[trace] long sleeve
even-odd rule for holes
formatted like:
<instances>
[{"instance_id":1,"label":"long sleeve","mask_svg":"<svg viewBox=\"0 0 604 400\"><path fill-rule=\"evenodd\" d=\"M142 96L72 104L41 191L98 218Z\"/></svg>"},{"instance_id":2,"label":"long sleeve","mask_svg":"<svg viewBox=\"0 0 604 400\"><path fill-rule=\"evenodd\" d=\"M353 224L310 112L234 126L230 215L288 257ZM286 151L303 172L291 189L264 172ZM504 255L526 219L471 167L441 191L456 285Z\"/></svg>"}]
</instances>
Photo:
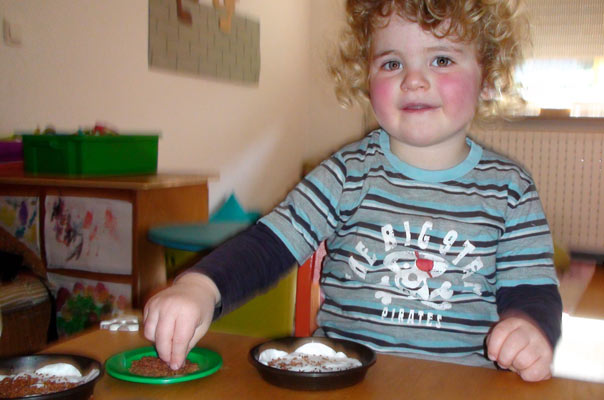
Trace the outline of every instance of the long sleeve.
<instances>
[{"instance_id":1,"label":"long sleeve","mask_svg":"<svg viewBox=\"0 0 604 400\"><path fill-rule=\"evenodd\" d=\"M269 288L285 275L295 263L295 259L288 249L274 233L262 223L257 223L221 245L185 272L198 272L206 275L214 281L221 295L221 306L216 311L214 317L215 318L232 311L257 294Z\"/></svg>"},{"instance_id":2,"label":"long sleeve","mask_svg":"<svg viewBox=\"0 0 604 400\"><path fill-rule=\"evenodd\" d=\"M561 323L562 303L557 287L557 280L553 263L553 245L551 235L535 185L531 177L526 174L523 179L510 186L508 197L508 208L505 215L505 231L499 240L497 251L497 290L496 294L497 310L500 316L511 310L521 311L535 321L547 337L551 345L555 346L561 334Z\"/></svg>"},{"instance_id":3,"label":"long sleeve","mask_svg":"<svg viewBox=\"0 0 604 400\"><path fill-rule=\"evenodd\" d=\"M548 339L553 349L561 335L561 326L562 304L561 298L556 285L520 285L515 287L506 287L500 288L497 292L497 305L499 316L509 311L521 311L531 318L536 322Z\"/></svg>"}]
</instances>

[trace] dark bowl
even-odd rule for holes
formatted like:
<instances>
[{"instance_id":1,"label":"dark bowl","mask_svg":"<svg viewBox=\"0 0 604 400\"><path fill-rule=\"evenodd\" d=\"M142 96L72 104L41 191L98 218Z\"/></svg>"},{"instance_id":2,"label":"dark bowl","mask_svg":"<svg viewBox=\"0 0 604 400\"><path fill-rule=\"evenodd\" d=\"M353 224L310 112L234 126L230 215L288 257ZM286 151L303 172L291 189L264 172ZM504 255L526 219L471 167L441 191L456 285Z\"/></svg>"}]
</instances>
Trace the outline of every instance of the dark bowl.
<instances>
[{"instance_id":1,"label":"dark bowl","mask_svg":"<svg viewBox=\"0 0 604 400\"><path fill-rule=\"evenodd\" d=\"M364 379L367 371L376 361L376 353L365 345L345 340L322 337L287 337L269 341L258 345L252 348L249 353L249 360L256 368L262 377L268 382L278 386L296 390L328 390L341 388L353 385ZM258 359L261 352L267 349L275 349L290 352L309 342L320 343L328 346L336 351L345 353L348 357L357 359L361 362L361 366L340 371L326 372L300 372L283 370L262 364Z\"/></svg>"},{"instance_id":2,"label":"dark bowl","mask_svg":"<svg viewBox=\"0 0 604 400\"><path fill-rule=\"evenodd\" d=\"M69 389L52 393L21 397L16 399L37 400L53 400L57 399L66 400L88 400L93 393L94 386L103 375L103 369L100 363L96 360L82 356L66 354L36 354L38 355L23 356L0 359L0 375L15 375L24 372L32 372L39 368L49 364L60 363L68 363L80 370L83 377L95 368L99 371L98 375L89 381ZM4 400L6 398L0 397L0 400Z\"/></svg>"}]
</instances>

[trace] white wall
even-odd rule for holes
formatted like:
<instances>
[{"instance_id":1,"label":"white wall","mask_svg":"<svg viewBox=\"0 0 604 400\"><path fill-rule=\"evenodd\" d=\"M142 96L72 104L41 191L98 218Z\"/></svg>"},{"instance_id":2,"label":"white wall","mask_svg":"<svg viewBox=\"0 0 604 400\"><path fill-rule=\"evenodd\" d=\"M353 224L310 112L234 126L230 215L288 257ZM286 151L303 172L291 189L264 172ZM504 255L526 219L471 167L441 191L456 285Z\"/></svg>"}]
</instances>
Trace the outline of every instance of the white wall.
<instances>
[{"instance_id":1,"label":"white wall","mask_svg":"<svg viewBox=\"0 0 604 400\"><path fill-rule=\"evenodd\" d=\"M210 186L210 207L214 207L233 189L246 208L268 210L280 200L298 179L303 159L327 154L341 144L359 136L362 129L362 119L358 111L342 111L335 102L331 84L324 74L324 31L330 34L338 22L341 0L238 0L237 12L260 19L261 71L259 85L241 85L149 69L147 61L148 0L0 0L0 15L21 37L22 43L18 48L0 42L0 134L52 124L59 130L69 131L101 121L122 130L149 130L162 132L159 150L159 170L190 172L216 171L221 177Z\"/></svg>"},{"instance_id":2,"label":"white wall","mask_svg":"<svg viewBox=\"0 0 604 400\"><path fill-rule=\"evenodd\" d=\"M337 41L345 20L344 9L345 0L311 0L312 6L311 41L313 45L311 49L311 74L313 78L311 87L310 124L307 153L308 157L322 159L345 144L360 138L364 134L362 112L359 107L351 109L345 109L339 106L333 90L332 80L327 71L329 57L337 51Z\"/></svg>"}]
</instances>

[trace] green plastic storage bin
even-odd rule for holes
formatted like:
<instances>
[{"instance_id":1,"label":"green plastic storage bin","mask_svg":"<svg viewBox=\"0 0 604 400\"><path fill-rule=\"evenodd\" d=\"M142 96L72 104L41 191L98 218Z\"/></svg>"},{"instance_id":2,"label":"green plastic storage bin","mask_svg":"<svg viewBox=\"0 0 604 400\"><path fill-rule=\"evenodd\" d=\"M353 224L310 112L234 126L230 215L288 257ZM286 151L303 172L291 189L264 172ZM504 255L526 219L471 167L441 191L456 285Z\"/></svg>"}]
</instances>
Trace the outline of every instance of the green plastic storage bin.
<instances>
[{"instance_id":1,"label":"green plastic storage bin","mask_svg":"<svg viewBox=\"0 0 604 400\"><path fill-rule=\"evenodd\" d=\"M36 174L60 174L84 176L98 176L136 174L152 174L157 172L158 148L158 135L124 135L90 136L65 134L49 135L39 135L23 134L23 155L26 172Z\"/></svg>"}]
</instances>

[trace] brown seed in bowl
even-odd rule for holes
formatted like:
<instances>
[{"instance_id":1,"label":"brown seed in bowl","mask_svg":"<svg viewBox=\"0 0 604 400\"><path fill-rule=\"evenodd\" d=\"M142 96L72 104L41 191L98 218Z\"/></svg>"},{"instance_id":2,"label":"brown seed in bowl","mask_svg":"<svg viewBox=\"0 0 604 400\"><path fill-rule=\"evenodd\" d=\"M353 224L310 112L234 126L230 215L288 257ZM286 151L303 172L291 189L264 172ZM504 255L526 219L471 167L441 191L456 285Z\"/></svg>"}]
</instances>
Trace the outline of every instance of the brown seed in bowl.
<instances>
[{"instance_id":1,"label":"brown seed in bowl","mask_svg":"<svg viewBox=\"0 0 604 400\"><path fill-rule=\"evenodd\" d=\"M1 380L0 381L0 397L7 398L17 398L31 395L48 394L63 391L82 384L82 382L68 382L55 380L51 378L45 379L29 375L19 375L17 376L9 376Z\"/></svg>"},{"instance_id":2,"label":"brown seed in bowl","mask_svg":"<svg viewBox=\"0 0 604 400\"><path fill-rule=\"evenodd\" d=\"M149 356L145 356L138 360L133 361L129 370L129 372L136 375L152 377L167 377L190 374L199 370L198 364L190 362L189 360L185 360L185 364L180 368L176 370L172 370L166 363L157 357Z\"/></svg>"}]
</instances>

